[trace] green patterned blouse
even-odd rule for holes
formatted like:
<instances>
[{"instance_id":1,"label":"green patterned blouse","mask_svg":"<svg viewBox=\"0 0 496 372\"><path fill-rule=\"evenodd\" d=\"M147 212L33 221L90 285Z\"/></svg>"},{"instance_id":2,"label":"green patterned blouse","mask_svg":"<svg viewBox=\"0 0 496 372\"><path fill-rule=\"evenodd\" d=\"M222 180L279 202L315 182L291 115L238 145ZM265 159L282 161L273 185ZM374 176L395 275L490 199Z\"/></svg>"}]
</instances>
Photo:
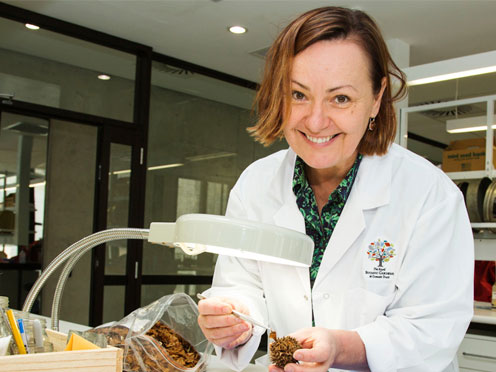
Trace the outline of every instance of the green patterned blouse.
<instances>
[{"instance_id":1,"label":"green patterned blouse","mask_svg":"<svg viewBox=\"0 0 496 372\"><path fill-rule=\"evenodd\" d=\"M336 189L332 192L326 205L323 207L321 217L319 214L317 205L313 191L310 186L306 177L304 168L305 164L303 160L299 157L296 158L295 168L293 178L293 191L296 197L298 207L304 217L305 223L306 234L311 237L314 242L314 250L312 264L310 268L310 272L311 286L313 287L326 247L330 239L348 197L357 174L360 163L363 155L359 154L356 159L352 167Z\"/></svg>"}]
</instances>

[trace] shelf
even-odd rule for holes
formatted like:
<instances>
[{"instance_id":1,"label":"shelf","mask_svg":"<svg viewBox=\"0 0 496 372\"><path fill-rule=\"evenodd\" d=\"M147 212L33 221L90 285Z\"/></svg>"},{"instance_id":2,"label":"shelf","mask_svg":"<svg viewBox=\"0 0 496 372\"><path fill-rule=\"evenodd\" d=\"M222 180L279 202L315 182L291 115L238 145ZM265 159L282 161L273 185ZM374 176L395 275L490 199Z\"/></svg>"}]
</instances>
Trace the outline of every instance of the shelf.
<instances>
[{"instance_id":1,"label":"shelf","mask_svg":"<svg viewBox=\"0 0 496 372\"><path fill-rule=\"evenodd\" d=\"M489 171L483 170L479 170L481 171L476 171L454 172L448 172L445 174L453 180L479 179L486 177L492 179L496 178L496 170Z\"/></svg>"},{"instance_id":2,"label":"shelf","mask_svg":"<svg viewBox=\"0 0 496 372\"><path fill-rule=\"evenodd\" d=\"M488 324L496 324L496 309L486 309L474 308L474 316L473 314L472 322Z\"/></svg>"},{"instance_id":3,"label":"shelf","mask_svg":"<svg viewBox=\"0 0 496 372\"><path fill-rule=\"evenodd\" d=\"M486 229L495 228L496 230L496 222L475 222L470 224L472 228ZM495 236L496 239L496 234L494 234Z\"/></svg>"}]
</instances>

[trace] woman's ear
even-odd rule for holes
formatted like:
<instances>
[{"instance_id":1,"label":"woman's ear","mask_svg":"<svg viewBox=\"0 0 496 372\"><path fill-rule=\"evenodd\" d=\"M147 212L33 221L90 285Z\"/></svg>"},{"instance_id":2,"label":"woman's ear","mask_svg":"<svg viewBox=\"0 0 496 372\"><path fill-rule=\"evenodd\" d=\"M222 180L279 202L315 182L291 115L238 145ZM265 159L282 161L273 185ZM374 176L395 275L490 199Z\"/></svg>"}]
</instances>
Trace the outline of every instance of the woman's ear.
<instances>
[{"instance_id":1,"label":"woman's ear","mask_svg":"<svg viewBox=\"0 0 496 372\"><path fill-rule=\"evenodd\" d=\"M376 94L372 111L372 113L371 117L376 117L378 114L380 108L383 95L386 88L387 82L386 76L381 79L381 86L380 91Z\"/></svg>"}]
</instances>

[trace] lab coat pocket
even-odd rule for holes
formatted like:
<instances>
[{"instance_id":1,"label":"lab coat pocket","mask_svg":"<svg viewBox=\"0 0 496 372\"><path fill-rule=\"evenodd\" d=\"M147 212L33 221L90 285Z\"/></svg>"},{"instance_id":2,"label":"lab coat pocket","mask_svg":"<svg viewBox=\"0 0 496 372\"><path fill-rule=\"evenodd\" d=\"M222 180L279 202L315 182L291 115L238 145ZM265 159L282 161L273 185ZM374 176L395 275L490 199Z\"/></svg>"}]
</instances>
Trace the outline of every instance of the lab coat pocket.
<instances>
[{"instance_id":1,"label":"lab coat pocket","mask_svg":"<svg viewBox=\"0 0 496 372\"><path fill-rule=\"evenodd\" d=\"M343 301L344 308L346 309L346 322L350 329L374 322L378 316L384 315L386 309L392 301L394 296L394 292L385 295L381 295L363 288L353 288L345 293Z\"/></svg>"}]
</instances>

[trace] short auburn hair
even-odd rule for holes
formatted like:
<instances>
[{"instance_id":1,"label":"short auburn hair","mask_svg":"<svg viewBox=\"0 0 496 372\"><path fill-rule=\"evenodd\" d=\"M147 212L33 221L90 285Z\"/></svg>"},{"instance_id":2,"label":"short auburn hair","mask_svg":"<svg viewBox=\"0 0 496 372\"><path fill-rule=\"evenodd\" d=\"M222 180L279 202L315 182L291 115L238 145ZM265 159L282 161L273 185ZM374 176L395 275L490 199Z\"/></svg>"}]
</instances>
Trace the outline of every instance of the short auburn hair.
<instances>
[{"instance_id":1,"label":"short auburn hair","mask_svg":"<svg viewBox=\"0 0 496 372\"><path fill-rule=\"evenodd\" d=\"M267 146L283 136L284 121L289 116L291 109L291 70L295 56L313 44L323 40L340 40L349 39L358 43L369 58L370 73L374 94L380 93L382 79L386 77L386 85L378 115L375 120L376 125L373 131L367 130L358 147L359 153L366 155L382 155L386 153L389 147L394 140L396 132L396 119L393 102L403 97L406 92L406 81L404 73L399 69L390 56L386 44L378 27L371 17L359 10L355 10L339 7L330 6L314 9L303 14L291 22L279 35L270 48L267 54L264 75L255 99L254 107L257 111L258 119L255 125L247 129L260 143ZM399 80L399 90L393 95L391 91L391 75Z\"/></svg>"}]
</instances>

